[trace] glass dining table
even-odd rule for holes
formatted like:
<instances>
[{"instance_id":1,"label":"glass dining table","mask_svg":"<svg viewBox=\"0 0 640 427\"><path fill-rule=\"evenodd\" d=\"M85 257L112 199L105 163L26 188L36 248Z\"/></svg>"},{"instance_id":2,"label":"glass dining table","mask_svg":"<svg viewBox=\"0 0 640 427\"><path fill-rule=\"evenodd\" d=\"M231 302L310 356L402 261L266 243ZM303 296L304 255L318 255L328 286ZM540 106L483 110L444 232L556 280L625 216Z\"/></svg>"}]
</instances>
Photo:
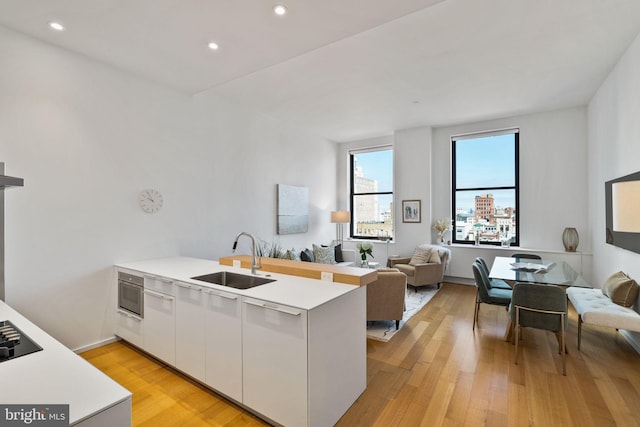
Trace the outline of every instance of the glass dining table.
<instances>
[{"instance_id":1,"label":"glass dining table","mask_svg":"<svg viewBox=\"0 0 640 427\"><path fill-rule=\"evenodd\" d=\"M564 261L542 260L518 258L506 257L495 257L489 276L491 278L503 279L509 283L522 282L548 284L566 287L572 286L588 288L592 287L569 264Z\"/></svg>"},{"instance_id":2,"label":"glass dining table","mask_svg":"<svg viewBox=\"0 0 640 427\"><path fill-rule=\"evenodd\" d=\"M491 278L496 278L504 280L512 286L517 282L523 282L556 285L563 287L574 286L588 288L592 288L566 261L556 261L544 259L540 260L508 257L495 257L489 276ZM513 333L513 325L510 318L509 323L505 331L504 340L511 341Z\"/></svg>"}]
</instances>

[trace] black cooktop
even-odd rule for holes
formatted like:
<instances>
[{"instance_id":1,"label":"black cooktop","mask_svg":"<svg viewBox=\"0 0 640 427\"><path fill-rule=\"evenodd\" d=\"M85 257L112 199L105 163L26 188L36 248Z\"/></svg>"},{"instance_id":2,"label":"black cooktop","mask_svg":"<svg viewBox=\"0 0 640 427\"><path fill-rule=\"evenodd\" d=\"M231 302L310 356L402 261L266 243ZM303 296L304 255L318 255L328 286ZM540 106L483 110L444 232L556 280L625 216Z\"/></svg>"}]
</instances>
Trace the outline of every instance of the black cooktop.
<instances>
[{"instance_id":1,"label":"black cooktop","mask_svg":"<svg viewBox=\"0 0 640 427\"><path fill-rule=\"evenodd\" d=\"M2 362L33 353L43 349L33 341L11 322L7 320L5 321L0 321L0 362Z\"/></svg>"}]
</instances>

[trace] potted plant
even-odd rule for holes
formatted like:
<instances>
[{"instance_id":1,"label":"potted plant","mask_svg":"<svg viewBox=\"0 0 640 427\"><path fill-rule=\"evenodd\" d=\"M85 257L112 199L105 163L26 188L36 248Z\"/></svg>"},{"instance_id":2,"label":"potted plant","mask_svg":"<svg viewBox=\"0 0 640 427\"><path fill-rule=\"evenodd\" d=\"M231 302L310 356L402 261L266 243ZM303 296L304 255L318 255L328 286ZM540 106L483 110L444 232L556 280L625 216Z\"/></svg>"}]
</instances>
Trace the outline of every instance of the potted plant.
<instances>
[{"instance_id":1,"label":"potted plant","mask_svg":"<svg viewBox=\"0 0 640 427\"><path fill-rule=\"evenodd\" d=\"M373 258L372 252L373 250L373 246L371 243L365 242L363 243L357 243L356 247L358 248L361 258L361 264L362 266L366 265L366 263L367 255Z\"/></svg>"},{"instance_id":2,"label":"potted plant","mask_svg":"<svg viewBox=\"0 0 640 427\"><path fill-rule=\"evenodd\" d=\"M445 219L440 219L436 221L435 222L433 228L438 234L439 236L439 243L444 243L444 234L449 230L452 228L452 223L451 219L447 218L443 218Z\"/></svg>"}]
</instances>

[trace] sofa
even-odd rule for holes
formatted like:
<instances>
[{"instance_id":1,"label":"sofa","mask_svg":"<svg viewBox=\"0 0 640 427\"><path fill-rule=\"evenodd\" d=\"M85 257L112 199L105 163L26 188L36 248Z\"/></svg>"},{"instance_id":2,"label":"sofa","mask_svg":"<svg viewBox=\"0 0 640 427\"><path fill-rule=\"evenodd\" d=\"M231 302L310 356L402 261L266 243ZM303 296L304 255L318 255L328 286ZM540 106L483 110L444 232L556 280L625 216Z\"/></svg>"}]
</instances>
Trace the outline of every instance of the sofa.
<instances>
[{"instance_id":1,"label":"sofa","mask_svg":"<svg viewBox=\"0 0 640 427\"><path fill-rule=\"evenodd\" d=\"M356 266L356 251L352 249L343 249L341 245L319 245L313 244L311 249L307 248L300 252L299 257L300 261L321 263L347 267L352 266Z\"/></svg>"},{"instance_id":2,"label":"sofa","mask_svg":"<svg viewBox=\"0 0 640 427\"><path fill-rule=\"evenodd\" d=\"M444 277L445 271L450 259L450 251L447 247L436 245L424 244L415 248L413 255L411 257L389 258L389 267L396 268L407 275L407 284L414 287L429 286L437 286L439 289Z\"/></svg>"},{"instance_id":3,"label":"sofa","mask_svg":"<svg viewBox=\"0 0 640 427\"><path fill-rule=\"evenodd\" d=\"M399 329L399 323L402 319L404 314L407 279L406 275L397 269L379 269L377 279L373 282L366 285L366 321L381 320L396 320L396 329Z\"/></svg>"}]
</instances>

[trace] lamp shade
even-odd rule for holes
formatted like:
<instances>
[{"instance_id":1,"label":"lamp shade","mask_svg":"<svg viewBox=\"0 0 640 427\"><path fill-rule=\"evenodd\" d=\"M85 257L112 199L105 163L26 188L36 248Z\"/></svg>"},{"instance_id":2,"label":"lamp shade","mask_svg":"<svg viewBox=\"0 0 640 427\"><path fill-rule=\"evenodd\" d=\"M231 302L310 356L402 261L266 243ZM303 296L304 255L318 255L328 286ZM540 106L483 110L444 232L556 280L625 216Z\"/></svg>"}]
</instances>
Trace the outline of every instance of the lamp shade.
<instances>
[{"instance_id":1,"label":"lamp shade","mask_svg":"<svg viewBox=\"0 0 640 427\"><path fill-rule=\"evenodd\" d=\"M331 214L331 222L334 223L349 223L350 221L350 211L332 211Z\"/></svg>"},{"instance_id":2,"label":"lamp shade","mask_svg":"<svg viewBox=\"0 0 640 427\"><path fill-rule=\"evenodd\" d=\"M624 181L612 184L612 199L613 221L613 231L624 232L640 233L640 181Z\"/></svg>"}]
</instances>

